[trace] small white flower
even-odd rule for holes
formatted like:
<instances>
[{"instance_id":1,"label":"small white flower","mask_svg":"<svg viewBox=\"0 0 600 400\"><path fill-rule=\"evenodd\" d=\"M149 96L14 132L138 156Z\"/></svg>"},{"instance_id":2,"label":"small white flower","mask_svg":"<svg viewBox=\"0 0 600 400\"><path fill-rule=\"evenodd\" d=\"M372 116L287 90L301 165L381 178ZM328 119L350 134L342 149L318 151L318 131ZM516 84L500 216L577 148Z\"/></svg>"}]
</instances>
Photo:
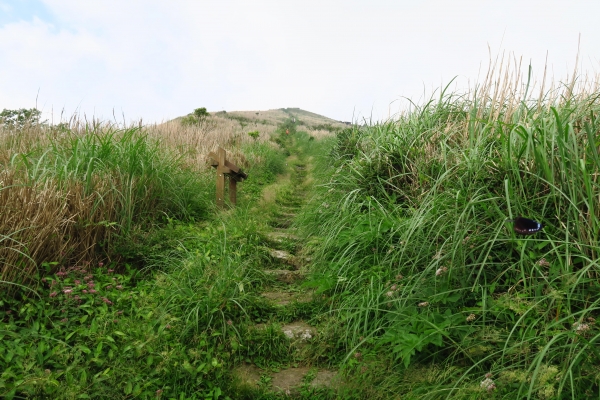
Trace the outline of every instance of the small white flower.
<instances>
[{"instance_id":1,"label":"small white flower","mask_svg":"<svg viewBox=\"0 0 600 400\"><path fill-rule=\"evenodd\" d=\"M573 324L573 328L574 328L576 334L579 335L586 332L590 330L590 326L588 325L589 324L576 322L576 323Z\"/></svg>"},{"instance_id":2,"label":"small white flower","mask_svg":"<svg viewBox=\"0 0 600 400\"><path fill-rule=\"evenodd\" d=\"M495 384L493 380L489 378L486 378L481 382L480 387L488 391L491 391L496 388Z\"/></svg>"}]
</instances>

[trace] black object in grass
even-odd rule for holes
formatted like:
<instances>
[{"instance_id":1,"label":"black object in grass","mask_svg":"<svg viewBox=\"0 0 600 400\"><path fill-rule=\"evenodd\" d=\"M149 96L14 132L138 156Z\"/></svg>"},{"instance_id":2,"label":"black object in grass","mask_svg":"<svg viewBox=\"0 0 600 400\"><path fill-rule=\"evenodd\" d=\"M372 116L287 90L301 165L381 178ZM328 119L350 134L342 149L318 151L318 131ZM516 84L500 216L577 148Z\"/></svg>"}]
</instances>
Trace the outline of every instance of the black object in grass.
<instances>
[{"instance_id":1,"label":"black object in grass","mask_svg":"<svg viewBox=\"0 0 600 400\"><path fill-rule=\"evenodd\" d=\"M534 234L538 232L543 228L543 224L531 219L526 218L522 217L518 217L512 220L507 220L513 222L513 228L516 233L522 235L529 235Z\"/></svg>"}]
</instances>

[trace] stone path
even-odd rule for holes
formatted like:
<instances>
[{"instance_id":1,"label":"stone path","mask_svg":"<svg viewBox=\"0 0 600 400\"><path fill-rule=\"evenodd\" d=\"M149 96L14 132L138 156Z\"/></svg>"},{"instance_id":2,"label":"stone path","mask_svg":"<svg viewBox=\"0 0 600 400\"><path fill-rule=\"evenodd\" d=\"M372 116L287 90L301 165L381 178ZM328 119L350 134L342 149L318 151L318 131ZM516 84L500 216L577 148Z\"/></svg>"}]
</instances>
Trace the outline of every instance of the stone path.
<instances>
[{"instance_id":1,"label":"stone path","mask_svg":"<svg viewBox=\"0 0 600 400\"><path fill-rule=\"evenodd\" d=\"M300 239L291 227L296 214L303 202L302 184L308 171L305 165L297 164L291 177L295 193L286 194L285 201L279 199L280 209L271 225L275 229L266 236L271 247L269 253L273 261L272 266L263 272L274 277L277 284L260 294L276 309L283 313L287 307L300 303L308 303L313 301L313 290L302 288L299 284L304 278L310 259L302 256L301 251L293 251L289 249L300 249ZM280 324L283 333L289 341L290 351L299 355L297 365L277 370L262 369L252 364L244 364L234 370L234 374L240 383L251 388L267 387L267 391L284 395L285 397L298 395L302 387L315 389L326 388L333 390L343 381L336 371L311 366L309 362L303 362L300 352L319 336L318 329L301 320L291 322ZM262 329L259 324L255 329Z\"/></svg>"}]
</instances>

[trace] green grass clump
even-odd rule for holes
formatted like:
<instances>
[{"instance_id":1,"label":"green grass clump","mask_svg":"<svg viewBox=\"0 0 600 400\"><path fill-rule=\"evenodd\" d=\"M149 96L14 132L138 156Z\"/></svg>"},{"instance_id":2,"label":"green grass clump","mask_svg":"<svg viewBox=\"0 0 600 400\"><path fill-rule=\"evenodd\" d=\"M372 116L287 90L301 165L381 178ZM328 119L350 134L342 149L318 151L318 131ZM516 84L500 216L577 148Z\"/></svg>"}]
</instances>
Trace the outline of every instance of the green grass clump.
<instances>
[{"instance_id":1,"label":"green grass clump","mask_svg":"<svg viewBox=\"0 0 600 400\"><path fill-rule=\"evenodd\" d=\"M381 386L414 393L417 398L443 398L520 397L555 398L598 394L600 355L596 349L600 335L594 321L599 315L598 265L600 214L597 204L600 197L598 143L600 106L597 93L545 98L534 101L514 99L507 95L489 94L484 87L469 97L443 94L393 121L346 129L338 134L329 154L321 159L321 187L300 222L312 239L316 264L310 285L334 299L329 314L341 322L344 332L339 341L345 349L347 363L356 362L359 351L365 367L377 359L381 371L394 370L394 375L380 374ZM506 219L521 215L543 222L543 232L527 237L516 236ZM438 371L438 375L411 373L418 368Z\"/></svg>"},{"instance_id":2,"label":"green grass clump","mask_svg":"<svg viewBox=\"0 0 600 400\"><path fill-rule=\"evenodd\" d=\"M5 211L0 217L0 237L6 245L0 251L0 282L31 284L35 278L42 275L36 267L44 262L57 261L64 265L115 254L115 243L131 240L133 232L166 222L168 218L183 220L197 220L207 217L214 191L207 174L185 167L181 158L161 146L138 128L116 129L110 126L86 125L84 129L75 131L65 128L58 132L52 128L37 127L38 137L24 140L17 145L19 137L25 137L32 132L18 131L6 141L9 157L4 159L3 170L0 174L0 194Z\"/></svg>"}]
</instances>

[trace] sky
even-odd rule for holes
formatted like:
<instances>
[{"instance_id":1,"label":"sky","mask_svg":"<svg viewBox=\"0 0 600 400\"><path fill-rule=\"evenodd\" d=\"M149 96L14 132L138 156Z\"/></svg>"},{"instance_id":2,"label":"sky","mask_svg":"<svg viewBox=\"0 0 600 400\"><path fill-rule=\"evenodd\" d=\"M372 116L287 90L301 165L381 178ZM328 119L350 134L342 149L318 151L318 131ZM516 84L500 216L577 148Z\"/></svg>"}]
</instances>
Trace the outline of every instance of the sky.
<instances>
[{"instance_id":1,"label":"sky","mask_svg":"<svg viewBox=\"0 0 600 400\"><path fill-rule=\"evenodd\" d=\"M594 73L600 70L600 0L502 0L361 0L161 0L0 0L0 109L39 108L45 117L56 123L74 114L102 120L161 122L192 112L195 108L205 107L210 111L242 111L297 107L341 121L355 121L364 118L385 119L398 110L406 97L418 102L455 77L457 91L474 82L486 71L490 60L503 52L513 54L540 74L545 64L559 81L574 69L578 46L582 71Z\"/></svg>"}]
</instances>

